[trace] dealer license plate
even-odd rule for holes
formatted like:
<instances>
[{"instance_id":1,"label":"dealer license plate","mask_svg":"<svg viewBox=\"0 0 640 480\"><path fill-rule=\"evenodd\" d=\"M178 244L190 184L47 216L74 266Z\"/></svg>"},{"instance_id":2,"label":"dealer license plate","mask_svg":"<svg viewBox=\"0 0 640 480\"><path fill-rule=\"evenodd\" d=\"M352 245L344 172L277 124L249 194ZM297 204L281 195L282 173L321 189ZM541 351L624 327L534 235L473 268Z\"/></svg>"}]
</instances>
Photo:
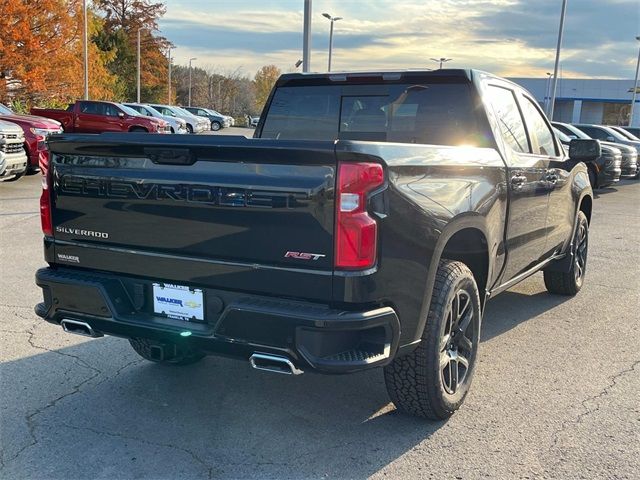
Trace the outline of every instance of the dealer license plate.
<instances>
[{"instance_id":1,"label":"dealer license plate","mask_svg":"<svg viewBox=\"0 0 640 480\"><path fill-rule=\"evenodd\" d=\"M189 321L204 321L204 308L203 291L199 289L194 289L184 286L168 284L153 283L153 292L154 312L158 314L163 314L171 318Z\"/></svg>"}]
</instances>

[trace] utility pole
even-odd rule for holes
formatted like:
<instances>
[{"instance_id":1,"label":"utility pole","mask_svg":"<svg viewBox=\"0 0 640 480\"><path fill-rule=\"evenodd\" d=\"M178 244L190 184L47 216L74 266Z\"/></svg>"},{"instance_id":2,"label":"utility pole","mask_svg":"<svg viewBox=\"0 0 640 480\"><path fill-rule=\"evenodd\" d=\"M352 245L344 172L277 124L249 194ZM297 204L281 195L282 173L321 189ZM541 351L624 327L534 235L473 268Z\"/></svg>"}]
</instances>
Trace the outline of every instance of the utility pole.
<instances>
[{"instance_id":1,"label":"utility pole","mask_svg":"<svg viewBox=\"0 0 640 480\"><path fill-rule=\"evenodd\" d=\"M137 103L140 103L140 85L141 81L140 56L141 55L140 51L140 47L141 41L140 34L141 28L138 28L137 33L137 99Z\"/></svg>"},{"instance_id":2,"label":"utility pole","mask_svg":"<svg viewBox=\"0 0 640 480\"><path fill-rule=\"evenodd\" d=\"M311 22L312 4L312 0L304 0L304 10L303 33L303 72L310 72L311 50Z\"/></svg>"},{"instance_id":3,"label":"utility pole","mask_svg":"<svg viewBox=\"0 0 640 480\"><path fill-rule=\"evenodd\" d=\"M640 65L640 49L639 47L638 58L636 68L634 81L633 88L632 102L631 104L629 122L629 126L632 126L633 119L636 100L638 87L638 80ZM635 36L636 40L640 41L640 36Z\"/></svg>"},{"instance_id":4,"label":"utility pole","mask_svg":"<svg viewBox=\"0 0 640 480\"><path fill-rule=\"evenodd\" d=\"M171 47L168 47L168 101L167 101L170 106L172 102L171 90L172 86L172 66L171 51Z\"/></svg>"},{"instance_id":5,"label":"utility pole","mask_svg":"<svg viewBox=\"0 0 640 480\"><path fill-rule=\"evenodd\" d=\"M552 86L552 90L550 102L549 115L549 120L553 121L554 112L557 86L558 72L564 25L567 4L567 0L563 0L560 21L556 53Z\"/></svg>"},{"instance_id":6,"label":"utility pole","mask_svg":"<svg viewBox=\"0 0 640 480\"><path fill-rule=\"evenodd\" d=\"M193 57L189 59L189 78L188 99L188 106L191 107L191 100L192 80L192 61L198 59L194 57Z\"/></svg>"},{"instance_id":7,"label":"utility pole","mask_svg":"<svg viewBox=\"0 0 640 480\"><path fill-rule=\"evenodd\" d=\"M342 19L344 17L333 17L327 13L321 14L330 21L330 34L329 41L328 64L328 72L331 72L332 53L333 43L333 39L334 23L337 21Z\"/></svg>"},{"instance_id":8,"label":"utility pole","mask_svg":"<svg viewBox=\"0 0 640 480\"><path fill-rule=\"evenodd\" d=\"M83 19L84 23L83 38L84 62L84 99L87 100L89 99L88 74L88 30L87 13L87 9L86 0L83 0Z\"/></svg>"}]
</instances>

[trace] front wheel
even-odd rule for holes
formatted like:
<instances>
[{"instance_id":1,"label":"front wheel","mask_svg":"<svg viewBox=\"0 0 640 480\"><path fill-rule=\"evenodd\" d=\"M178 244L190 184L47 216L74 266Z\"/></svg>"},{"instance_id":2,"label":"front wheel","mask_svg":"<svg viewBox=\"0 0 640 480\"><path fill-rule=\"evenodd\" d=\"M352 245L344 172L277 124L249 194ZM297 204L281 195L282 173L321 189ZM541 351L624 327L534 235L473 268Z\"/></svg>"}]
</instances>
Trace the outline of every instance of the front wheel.
<instances>
[{"instance_id":1,"label":"front wheel","mask_svg":"<svg viewBox=\"0 0 640 480\"><path fill-rule=\"evenodd\" d=\"M393 360L384 370L385 382L389 396L398 409L417 416L432 419L447 419L462 405L470 388L475 366L480 336L481 312L478 288L473 274L463 262L444 260L440 263L437 273L429 311L421 342L413 352Z\"/></svg>"},{"instance_id":2,"label":"front wheel","mask_svg":"<svg viewBox=\"0 0 640 480\"><path fill-rule=\"evenodd\" d=\"M588 250L588 231L589 225L586 215L580 210L578 214L576 231L574 237L571 247L572 260L570 269L568 271L544 270L544 283L549 293L563 295L576 295L582 287L584 280L586 269Z\"/></svg>"},{"instance_id":3,"label":"front wheel","mask_svg":"<svg viewBox=\"0 0 640 480\"><path fill-rule=\"evenodd\" d=\"M189 124L187 124L187 130L189 134L193 134L194 132L193 127Z\"/></svg>"},{"instance_id":4,"label":"front wheel","mask_svg":"<svg viewBox=\"0 0 640 480\"><path fill-rule=\"evenodd\" d=\"M219 131L222 127L220 122L214 121L211 124L211 129L214 131Z\"/></svg>"}]
</instances>

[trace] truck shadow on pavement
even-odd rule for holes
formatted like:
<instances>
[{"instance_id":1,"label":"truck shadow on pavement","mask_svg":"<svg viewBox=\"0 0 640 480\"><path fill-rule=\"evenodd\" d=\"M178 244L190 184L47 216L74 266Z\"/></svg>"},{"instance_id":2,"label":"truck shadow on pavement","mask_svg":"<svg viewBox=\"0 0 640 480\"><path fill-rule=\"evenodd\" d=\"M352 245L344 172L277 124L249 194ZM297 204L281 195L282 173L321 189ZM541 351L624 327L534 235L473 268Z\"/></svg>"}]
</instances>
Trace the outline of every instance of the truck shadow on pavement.
<instances>
[{"instance_id":1,"label":"truck shadow on pavement","mask_svg":"<svg viewBox=\"0 0 640 480\"><path fill-rule=\"evenodd\" d=\"M363 478L374 474L420 444L443 427L451 429L472 421L478 407L468 403L449 423L422 421L397 412L389 401L380 369L347 376L304 375L296 377L256 372L246 362L210 357L191 367L167 367L155 365L137 358L125 340L108 337L0 364L2 383L14 387L3 394L4 478L303 478L314 477ZM483 341L497 336L566 300L543 293L527 294L506 292L488 304ZM37 330L46 334L55 326L43 325Z\"/></svg>"}]
</instances>

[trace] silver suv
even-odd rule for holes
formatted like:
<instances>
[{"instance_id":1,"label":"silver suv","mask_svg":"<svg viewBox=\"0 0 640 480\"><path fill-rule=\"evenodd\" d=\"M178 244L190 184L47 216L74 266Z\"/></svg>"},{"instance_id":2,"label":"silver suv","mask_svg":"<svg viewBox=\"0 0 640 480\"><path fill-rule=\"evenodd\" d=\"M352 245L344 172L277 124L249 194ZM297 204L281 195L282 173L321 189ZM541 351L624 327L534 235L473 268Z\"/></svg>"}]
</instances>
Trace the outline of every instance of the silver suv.
<instances>
[{"instance_id":1,"label":"silver suv","mask_svg":"<svg viewBox=\"0 0 640 480\"><path fill-rule=\"evenodd\" d=\"M9 181L16 180L22 176L26 172L28 160L24 147L25 138L24 133L21 127L13 123L4 121L0 121L0 180L5 180Z\"/></svg>"}]
</instances>

